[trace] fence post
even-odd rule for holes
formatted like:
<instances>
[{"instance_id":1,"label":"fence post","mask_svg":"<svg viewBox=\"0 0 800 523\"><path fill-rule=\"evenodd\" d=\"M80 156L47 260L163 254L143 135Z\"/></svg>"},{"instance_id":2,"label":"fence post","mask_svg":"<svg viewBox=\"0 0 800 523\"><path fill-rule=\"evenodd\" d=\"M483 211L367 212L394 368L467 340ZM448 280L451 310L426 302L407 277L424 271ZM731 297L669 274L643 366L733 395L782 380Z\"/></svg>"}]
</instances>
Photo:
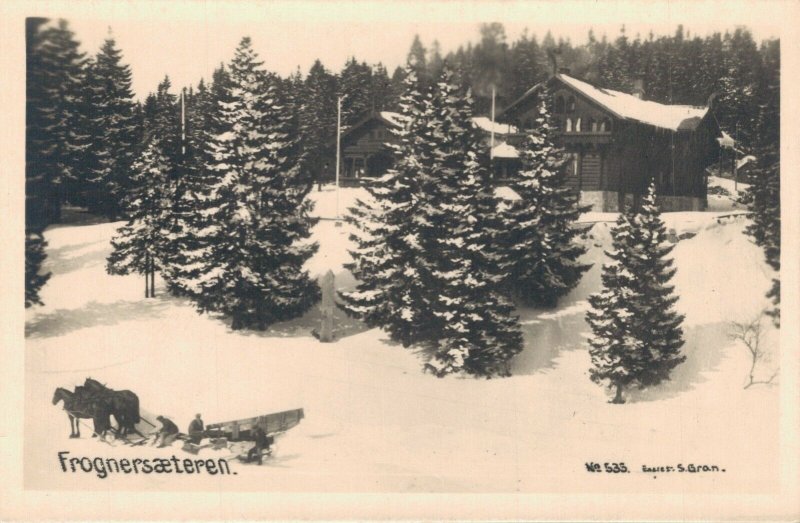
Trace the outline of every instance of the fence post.
<instances>
[{"instance_id":1,"label":"fence post","mask_svg":"<svg viewBox=\"0 0 800 523\"><path fill-rule=\"evenodd\" d=\"M322 293L321 304L321 313L322 313L320 337L320 342L329 342L333 341L333 319L335 304L334 298L335 288L335 278L333 273L330 269L321 279L321 289Z\"/></svg>"}]
</instances>

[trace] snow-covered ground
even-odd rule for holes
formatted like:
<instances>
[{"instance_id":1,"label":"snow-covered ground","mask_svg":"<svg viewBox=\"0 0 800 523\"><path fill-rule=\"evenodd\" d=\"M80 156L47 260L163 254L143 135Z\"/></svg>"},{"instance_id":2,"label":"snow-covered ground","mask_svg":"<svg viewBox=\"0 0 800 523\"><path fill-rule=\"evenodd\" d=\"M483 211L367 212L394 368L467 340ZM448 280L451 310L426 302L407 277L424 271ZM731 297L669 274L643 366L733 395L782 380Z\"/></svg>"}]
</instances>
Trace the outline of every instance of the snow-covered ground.
<instances>
[{"instance_id":1,"label":"snow-covered ground","mask_svg":"<svg viewBox=\"0 0 800 523\"><path fill-rule=\"evenodd\" d=\"M749 185L741 182L737 183L730 179L714 176L708 176L708 183L709 191L708 198L708 211L740 211L744 212L746 210L743 205L737 202L742 192L747 189ZM728 194L712 194L714 188L721 188Z\"/></svg>"},{"instance_id":2,"label":"snow-covered ground","mask_svg":"<svg viewBox=\"0 0 800 523\"><path fill-rule=\"evenodd\" d=\"M159 297L145 300L142 277L108 276L103 265L116 224L61 226L47 231L48 257L44 268L54 274L41 294L46 305L26 311L25 483L27 488L310 491L485 492L763 492L778 485L778 385L743 388L749 366L745 349L728 338L729 322L748 320L763 308L771 274L760 251L743 234L745 216L717 220L717 213L668 213L664 218L677 234L694 233L676 246L678 308L685 314L686 362L677 368L671 383L632 395L627 405L609 405L607 391L588 380L589 356L585 345L587 296L599 288L599 272L614 216L594 224L587 238L594 267L556 310L520 310L526 349L513 361L512 378L489 380L424 375L415 353L389 342L385 334L340 316L338 341L328 344L318 343L309 332L318 325L318 312L263 332L232 332L224 319L197 314L189 302L167 296L157 281ZM110 446L91 439L85 426L81 440L70 439L66 414L51 403L54 388L80 385L88 375L116 388L135 390L147 412L169 416L184 430L197 411L210 423L303 407L307 418L277 441L274 458L264 467L233 463L234 476L113 474L102 480L91 474L62 474L56 455L61 450L76 456L131 457L188 456L176 445L172 448ZM342 266L347 260L349 226L322 219L313 232L321 247L308 266L316 276L332 269L340 288L354 284ZM641 465L666 466L681 463L715 464L726 471L714 474L645 474ZM586 472L585 462L626 462L632 474L600 475ZM326 218L335 215L334 190L313 191L317 212ZM341 213L364 191L349 188L340 192ZM777 333L769 327L764 344L775 346ZM217 457L226 451L203 450L199 456Z\"/></svg>"}]
</instances>

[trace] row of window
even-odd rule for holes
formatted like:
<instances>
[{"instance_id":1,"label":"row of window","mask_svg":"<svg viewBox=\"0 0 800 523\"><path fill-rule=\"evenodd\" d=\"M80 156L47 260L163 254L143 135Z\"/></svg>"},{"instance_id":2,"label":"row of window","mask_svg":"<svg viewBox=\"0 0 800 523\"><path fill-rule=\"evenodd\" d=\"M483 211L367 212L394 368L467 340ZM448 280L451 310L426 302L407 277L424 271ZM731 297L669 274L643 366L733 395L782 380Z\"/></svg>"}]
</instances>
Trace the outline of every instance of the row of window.
<instances>
[{"instance_id":1,"label":"row of window","mask_svg":"<svg viewBox=\"0 0 800 523\"><path fill-rule=\"evenodd\" d=\"M608 117L601 120L597 120L590 118L584 122L580 116L574 120L569 117L565 119L564 124L563 131L568 133L571 132L611 132L611 121Z\"/></svg>"}]
</instances>

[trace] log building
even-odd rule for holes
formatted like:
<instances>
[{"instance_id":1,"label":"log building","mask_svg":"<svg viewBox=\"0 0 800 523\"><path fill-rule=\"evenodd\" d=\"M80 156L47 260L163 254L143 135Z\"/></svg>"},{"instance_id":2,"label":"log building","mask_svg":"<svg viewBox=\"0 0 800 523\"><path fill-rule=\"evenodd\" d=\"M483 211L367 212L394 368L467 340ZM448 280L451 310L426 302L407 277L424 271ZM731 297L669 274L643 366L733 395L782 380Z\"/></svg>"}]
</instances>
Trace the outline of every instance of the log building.
<instances>
[{"instance_id":1,"label":"log building","mask_svg":"<svg viewBox=\"0 0 800 523\"><path fill-rule=\"evenodd\" d=\"M705 210L707 201L707 181L705 168L717 160L721 132L713 113L713 96L708 106L667 105L645 100L643 87L639 82L633 94L598 88L570 76L563 71L535 86L503 110L498 119L516 126L520 132L507 137L505 142L497 145L493 158L510 177L519 167L515 146L523 142L526 133L534 129L540 96L551 96L555 119L560 129L560 141L570 158L570 184L580 195L581 201L597 211L617 211L624 205L637 202L651 180L655 180L660 204L664 210Z\"/></svg>"}]
</instances>

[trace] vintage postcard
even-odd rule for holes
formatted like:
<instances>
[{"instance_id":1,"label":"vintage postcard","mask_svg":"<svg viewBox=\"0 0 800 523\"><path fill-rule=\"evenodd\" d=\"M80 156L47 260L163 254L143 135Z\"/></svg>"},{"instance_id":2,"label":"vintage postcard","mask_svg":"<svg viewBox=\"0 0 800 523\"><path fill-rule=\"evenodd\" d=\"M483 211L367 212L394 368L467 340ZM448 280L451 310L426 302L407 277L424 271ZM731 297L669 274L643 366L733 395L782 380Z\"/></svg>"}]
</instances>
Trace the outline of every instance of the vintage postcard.
<instances>
[{"instance_id":1,"label":"vintage postcard","mask_svg":"<svg viewBox=\"0 0 800 523\"><path fill-rule=\"evenodd\" d=\"M798 498L798 190L794 144L797 4L786 2L571 2L212 1L12 2L3 5L3 280L3 471L0 519L120 519L797 520Z\"/></svg>"}]
</instances>

